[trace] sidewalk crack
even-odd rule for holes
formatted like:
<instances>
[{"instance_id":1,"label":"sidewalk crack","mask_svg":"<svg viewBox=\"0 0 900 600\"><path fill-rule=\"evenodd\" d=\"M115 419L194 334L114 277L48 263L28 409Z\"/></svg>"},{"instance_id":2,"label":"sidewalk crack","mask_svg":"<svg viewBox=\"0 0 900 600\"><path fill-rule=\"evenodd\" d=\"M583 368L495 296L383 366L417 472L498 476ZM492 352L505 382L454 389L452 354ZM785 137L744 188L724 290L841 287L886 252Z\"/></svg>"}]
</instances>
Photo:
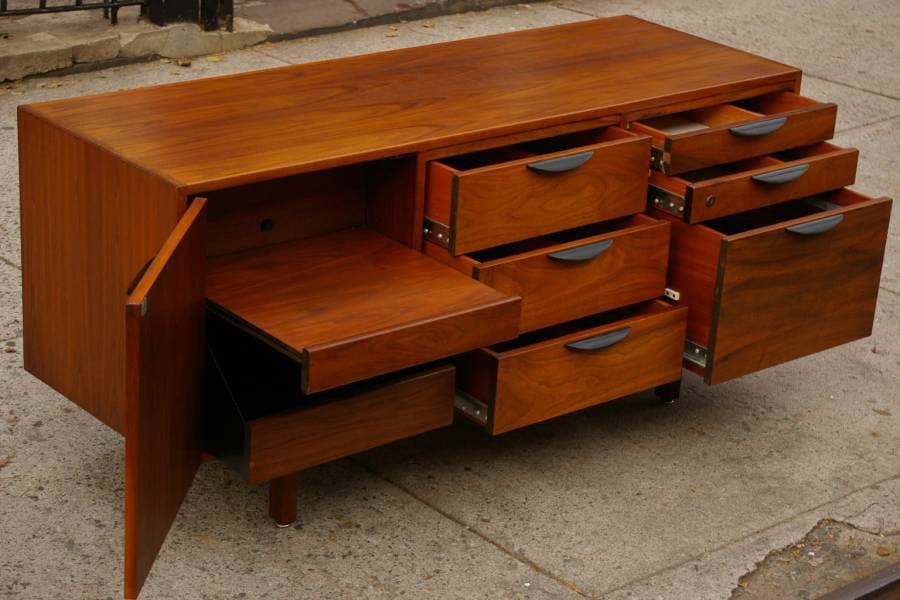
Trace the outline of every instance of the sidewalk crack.
<instances>
[{"instance_id":1,"label":"sidewalk crack","mask_svg":"<svg viewBox=\"0 0 900 600\"><path fill-rule=\"evenodd\" d=\"M804 71L804 76L819 79L831 83L844 86L853 89L875 95L894 100L900 100L900 97L873 90L853 84L830 78L826 76L809 71Z\"/></svg>"},{"instance_id":2,"label":"sidewalk crack","mask_svg":"<svg viewBox=\"0 0 900 600\"><path fill-rule=\"evenodd\" d=\"M704 557L725 549L741 541L773 529L805 515L821 509L829 505L835 504L857 493L900 478L900 473L898 473L850 491L842 495L784 518L776 522L719 544L714 547L658 569L650 573L641 575L626 582L601 592L600 598L624 589L642 581L645 581L662 574L676 569Z\"/></svg>"},{"instance_id":3,"label":"sidewalk crack","mask_svg":"<svg viewBox=\"0 0 900 600\"><path fill-rule=\"evenodd\" d=\"M0 256L0 263L3 263L16 269L20 271L22 270L21 266L17 264L3 256Z\"/></svg>"},{"instance_id":4,"label":"sidewalk crack","mask_svg":"<svg viewBox=\"0 0 900 600\"><path fill-rule=\"evenodd\" d=\"M579 588L577 584L556 574L520 553L491 538L488 534L469 524L436 505L404 485L394 480L377 469L352 457L348 460L376 477L400 490L445 518L462 527L496 548L506 555L529 567L536 572L560 584L584 598L592 598L594 597Z\"/></svg>"},{"instance_id":5,"label":"sidewalk crack","mask_svg":"<svg viewBox=\"0 0 900 600\"><path fill-rule=\"evenodd\" d=\"M844 134L850 132L865 128L882 124L891 121L895 119L900 118L900 114L894 114L886 117L862 124L857 125L844 129L836 130L836 135Z\"/></svg>"}]
</instances>

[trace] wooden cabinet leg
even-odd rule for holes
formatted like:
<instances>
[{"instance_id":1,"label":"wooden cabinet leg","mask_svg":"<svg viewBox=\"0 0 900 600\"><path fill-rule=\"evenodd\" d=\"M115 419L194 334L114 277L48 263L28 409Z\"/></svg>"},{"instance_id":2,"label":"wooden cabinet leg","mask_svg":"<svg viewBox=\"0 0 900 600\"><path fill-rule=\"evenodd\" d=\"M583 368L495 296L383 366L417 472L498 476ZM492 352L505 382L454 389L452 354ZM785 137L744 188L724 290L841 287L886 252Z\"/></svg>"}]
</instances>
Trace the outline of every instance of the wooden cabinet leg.
<instances>
[{"instance_id":1,"label":"wooden cabinet leg","mask_svg":"<svg viewBox=\"0 0 900 600\"><path fill-rule=\"evenodd\" d=\"M655 387L655 393L660 400L664 403L673 403L680 397L681 379Z\"/></svg>"},{"instance_id":2,"label":"wooden cabinet leg","mask_svg":"<svg viewBox=\"0 0 900 600\"><path fill-rule=\"evenodd\" d=\"M297 520L297 497L298 475L294 473L269 481L269 514L278 527L288 527Z\"/></svg>"}]
</instances>

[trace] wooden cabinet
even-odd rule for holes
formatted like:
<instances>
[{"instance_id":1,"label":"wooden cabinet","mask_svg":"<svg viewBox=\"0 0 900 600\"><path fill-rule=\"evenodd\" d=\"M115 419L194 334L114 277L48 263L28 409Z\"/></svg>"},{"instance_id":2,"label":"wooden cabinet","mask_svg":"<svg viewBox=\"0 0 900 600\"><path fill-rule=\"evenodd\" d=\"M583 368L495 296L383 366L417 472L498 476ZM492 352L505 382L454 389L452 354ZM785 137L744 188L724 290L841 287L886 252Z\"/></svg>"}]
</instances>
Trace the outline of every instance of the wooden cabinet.
<instances>
[{"instance_id":1,"label":"wooden cabinet","mask_svg":"<svg viewBox=\"0 0 900 600\"><path fill-rule=\"evenodd\" d=\"M665 400L676 396L684 365L714 384L868 335L871 330L891 203L842 189L855 181L857 151L830 145L837 107L798 96L802 74L795 68L630 17L612 18L178 84L23 106L19 110L25 368L125 436L125 597L137 597L205 452L235 467L250 483L270 482L270 514L282 526L296 518L296 471L447 425L460 412L496 435L654 387Z\"/></svg>"}]
</instances>

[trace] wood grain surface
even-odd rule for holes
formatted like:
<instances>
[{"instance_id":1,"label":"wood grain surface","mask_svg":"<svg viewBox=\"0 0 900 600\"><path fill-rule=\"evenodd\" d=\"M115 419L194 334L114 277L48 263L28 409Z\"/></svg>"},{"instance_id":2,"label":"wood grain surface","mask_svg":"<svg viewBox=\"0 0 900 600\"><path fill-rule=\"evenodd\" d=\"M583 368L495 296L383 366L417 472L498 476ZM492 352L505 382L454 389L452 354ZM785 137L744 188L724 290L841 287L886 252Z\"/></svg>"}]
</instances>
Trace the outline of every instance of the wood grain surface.
<instances>
[{"instance_id":1,"label":"wood grain surface","mask_svg":"<svg viewBox=\"0 0 900 600\"><path fill-rule=\"evenodd\" d=\"M331 388L514 337L518 330L519 299L499 292L365 227L210 259L207 268L207 297L219 312L257 334L303 363L303 392L308 393Z\"/></svg>"},{"instance_id":2,"label":"wood grain surface","mask_svg":"<svg viewBox=\"0 0 900 600\"><path fill-rule=\"evenodd\" d=\"M745 115L737 119L710 120L709 127L695 131L667 135L654 128L651 122L634 122L629 125L633 130L650 135L655 141L653 145L663 151L662 170L667 174L676 174L753 157L829 139L834 135L837 106L831 103L820 103L787 92L767 96L758 102L745 101L745 106L755 112L759 112L760 116ZM778 129L769 134L755 137L742 137L730 133L730 127L783 116L788 120Z\"/></svg>"},{"instance_id":3,"label":"wood grain surface","mask_svg":"<svg viewBox=\"0 0 900 600\"><path fill-rule=\"evenodd\" d=\"M655 171L651 173L651 183L686 198L685 221L696 223L845 187L854 184L859 150L841 148L825 142L765 157L765 162L759 159L731 164L727 173L714 173L707 177L701 171L679 176L667 176ZM805 165L809 169L795 180L780 184L768 184L755 181L752 177L780 170Z\"/></svg>"},{"instance_id":4,"label":"wood grain surface","mask_svg":"<svg viewBox=\"0 0 900 600\"><path fill-rule=\"evenodd\" d=\"M727 236L723 247L720 294L717 300L711 363L708 367L708 383L718 383L860 338L871 335L892 202L888 198L870 199L849 191L842 191L832 196L832 201L849 202L839 208ZM830 231L816 235L805 236L785 231L788 226L843 214L843 221Z\"/></svg>"},{"instance_id":5,"label":"wood grain surface","mask_svg":"<svg viewBox=\"0 0 900 600\"><path fill-rule=\"evenodd\" d=\"M485 348L472 353L458 364L458 369L474 368L475 373L460 374L460 383L463 390L488 404L490 409L488 429L492 434L499 434L676 380L680 377L687 311L686 307L674 307L658 300L649 303L634 313L621 319L582 329L577 326L567 329L561 335L510 348ZM628 336L614 346L591 352L577 352L565 346L569 343L625 328L631 328ZM487 390L489 397L482 397Z\"/></svg>"},{"instance_id":6,"label":"wood grain surface","mask_svg":"<svg viewBox=\"0 0 900 600\"><path fill-rule=\"evenodd\" d=\"M473 269L478 280L504 293L522 298L520 330L524 332L568 321L661 296L665 288L669 242L669 224L640 215L622 223L619 229L564 242L554 243L552 238L541 248L479 263ZM563 262L550 258L551 254L603 241L612 241L612 245L594 258L581 262Z\"/></svg>"},{"instance_id":7,"label":"wood grain surface","mask_svg":"<svg viewBox=\"0 0 900 600\"><path fill-rule=\"evenodd\" d=\"M757 86L781 84L785 90L795 89L801 73L795 68L632 17L622 16L215 78L31 105L23 110L49 118L65 129L193 193L294 173L394 155L496 135L637 110Z\"/></svg>"},{"instance_id":8,"label":"wood grain surface","mask_svg":"<svg viewBox=\"0 0 900 600\"><path fill-rule=\"evenodd\" d=\"M591 136L594 143L511 160L501 157L502 161L470 169L454 169L438 162L431 164L429 192L449 200L451 206L439 214L449 214L450 250L457 255L640 212L645 207L649 139L613 127ZM594 153L589 160L574 170L556 173L545 173L532 170L529 165L545 160L585 153ZM510 148L508 152L512 159L523 153ZM450 170L452 174L449 178L440 172ZM438 204L429 198L428 207ZM448 183L450 189L440 189Z\"/></svg>"},{"instance_id":9,"label":"wood grain surface","mask_svg":"<svg viewBox=\"0 0 900 600\"><path fill-rule=\"evenodd\" d=\"M251 421L247 427L248 473L251 482L258 483L447 425L453 421L454 367L450 365L437 367L421 372L372 385L369 389L354 388L353 393L336 396L323 403L267 416Z\"/></svg>"},{"instance_id":10,"label":"wood grain surface","mask_svg":"<svg viewBox=\"0 0 900 600\"><path fill-rule=\"evenodd\" d=\"M136 598L186 494L201 461L202 443L201 402L203 391L204 354L204 288L203 268L206 239L206 201L201 198L193 202L122 307L126 329L126 358L125 519L125 598Z\"/></svg>"},{"instance_id":11,"label":"wood grain surface","mask_svg":"<svg viewBox=\"0 0 900 600\"><path fill-rule=\"evenodd\" d=\"M121 434L125 428L125 324L122 314L126 294L170 234L187 206L171 185L135 165L126 162L27 111L19 111L19 140L22 288L25 369Z\"/></svg>"}]
</instances>

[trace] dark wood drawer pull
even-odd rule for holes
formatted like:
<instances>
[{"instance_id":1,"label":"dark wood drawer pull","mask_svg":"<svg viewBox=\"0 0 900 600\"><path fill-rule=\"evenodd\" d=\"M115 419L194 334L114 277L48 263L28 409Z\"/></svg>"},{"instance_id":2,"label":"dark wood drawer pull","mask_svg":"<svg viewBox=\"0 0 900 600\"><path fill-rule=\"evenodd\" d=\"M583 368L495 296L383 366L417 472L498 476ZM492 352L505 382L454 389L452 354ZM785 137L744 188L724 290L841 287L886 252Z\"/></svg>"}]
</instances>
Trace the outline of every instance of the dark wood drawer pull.
<instances>
[{"instance_id":1,"label":"dark wood drawer pull","mask_svg":"<svg viewBox=\"0 0 900 600\"><path fill-rule=\"evenodd\" d=\"M590 352L606 348L615 345L627 337L631 330L629 326L623 328L566 344L566 348L570 350L582 352Z\"/></svg>"},{"instance_id":2,"label":"dark wood drawer pull","mask_svg":"<svg viewBox=\"0 0 900 600\"><path fill-rule=\"evenodd\" d=\"M576 169L584 164L591 159L594 153L592 150L531 163L527 165L529 169L540 172L553 173L569 171Z\"/></svg>"},{"instance_id":3,"label":"dark wood drawer pull","mask_svg":"<svg viewBox=\"0 0 900 600\"><path fill-rule=\"evenodd\" d=\"M773 185L776 184L782 184L794 181L806 173L809 170L810 164L801 164L751 176L751 180L761 183Z\"/></svg>"},{"instance_id":4,"label":"dark wood drawer pull","mask_svg":"<svg viewBox=\"0 0 900 600\"><path fill-rule=\"evenodd\" d=\"M552 253L547 255L550 259L565 262L581 262L590 260L597 257L613 245L614 240L610 239Z\"/></svg>"},{"instance_id":5,"label":"dark wood drawer pull","mask_svg":"<svg viewBox=\"0 0 900 600\"><path fill-rule=\"evenodd\" d=\"M732 127L729 130L732 134L743 137L754 137L767 135L781 128L787 122L787 117L780 117Z\"/></svg>"},{"instance_id":6,"label":"dark wood drawer pull","mask_svg":"<svg viewBox=\"0 0 900 600\"><path fill-rule=\"evenodd\" d=\"M837 214L810 222L787 227L786 230L789 232L802 235L815 235L827 232L838 226L844 218L844 214Z\"/></svg>"}]
</instances>

